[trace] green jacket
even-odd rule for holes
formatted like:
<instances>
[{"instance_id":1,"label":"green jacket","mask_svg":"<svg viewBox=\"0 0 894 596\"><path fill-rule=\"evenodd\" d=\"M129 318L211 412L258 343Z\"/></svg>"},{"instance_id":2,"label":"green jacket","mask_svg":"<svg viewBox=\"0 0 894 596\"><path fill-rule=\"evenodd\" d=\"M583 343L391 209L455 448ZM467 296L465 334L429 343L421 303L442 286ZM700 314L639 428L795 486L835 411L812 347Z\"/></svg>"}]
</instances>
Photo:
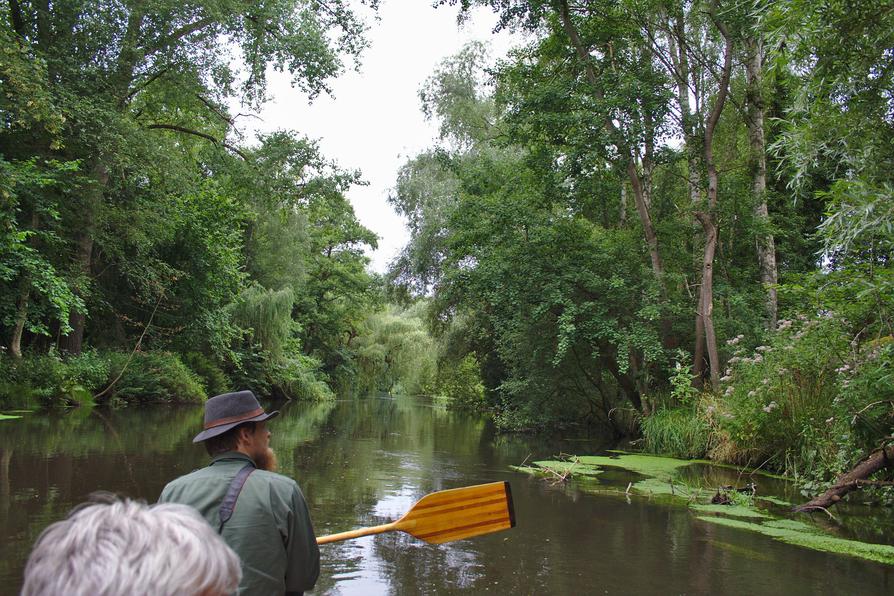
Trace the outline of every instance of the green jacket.
<instances>
[{"instance_id":1,"label":"green jacket","mask_svg":"<svg viewBox=\"0 0 894 596\"><path fill-rule=\"evenodd\" d=\"M243 576L238 593L242 595L267 595L299 592L312 589L319 575L319 552L306 503L297 483L286 476L256 469L247 479L238 498L234 512L223 528L222 537L241 559ZM209 466L176 479L165 487L159 499L160 503L172 502L190 505L199 511L216 530L220 527L219 508L236 473L248 463L254 463L248 456L238 452L228 452L214 458Z\"/></svg>"}]
</instances>

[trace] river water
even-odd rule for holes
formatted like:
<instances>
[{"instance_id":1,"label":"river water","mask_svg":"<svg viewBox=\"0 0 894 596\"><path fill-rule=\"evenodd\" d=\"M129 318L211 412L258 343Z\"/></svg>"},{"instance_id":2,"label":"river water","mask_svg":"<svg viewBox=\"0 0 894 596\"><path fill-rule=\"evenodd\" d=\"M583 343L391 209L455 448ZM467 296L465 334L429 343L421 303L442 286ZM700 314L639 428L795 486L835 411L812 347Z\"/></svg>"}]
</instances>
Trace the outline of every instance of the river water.
<instances>
[{"instance_id":1,"label":"river water","mask_svg":"<svg viewBox=\"0 0 894 596\"><path fill-rule=\"evenodd\" d=\"M603 439L562 440L500 435L481 417L452 412L411 398L371 398L319 404L285 404L281 417L270 424L282 472L297 479L307 497L318 535L384 523L400 516L420 497L432 491L492 481L510 481L518 526L508 531L444 545L430 545L396 532L321 547L322 575L313 594L373 595L378 594L879 594L894 593L894 567L782 544L762 535L702 522L689 510L644 498L591 494L574 482L555 484L512 471L509 466L562 453L592 454L611 446ZM27 553L40 531L98 488L154 502L166 481L206 464L204 449L190 442L201 426L201 407L157 407L98 410L52 414L27 414L20 420L0 421L0 593L17 593Z\"/></svg>"}]
</instances>

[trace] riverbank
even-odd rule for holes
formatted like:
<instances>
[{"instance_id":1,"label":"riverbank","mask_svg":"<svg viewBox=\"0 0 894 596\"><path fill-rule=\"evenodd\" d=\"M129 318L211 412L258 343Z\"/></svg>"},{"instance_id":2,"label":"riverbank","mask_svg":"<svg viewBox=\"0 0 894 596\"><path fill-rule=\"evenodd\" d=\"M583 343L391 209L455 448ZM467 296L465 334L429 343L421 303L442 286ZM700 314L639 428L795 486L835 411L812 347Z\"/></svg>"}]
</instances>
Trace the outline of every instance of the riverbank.
<instances>
[{"instance_id":1,"label":"riverbank","mask_svg":"<svg viewBox=\"0 0 894 596\"><path fill-rule=\"evenodd\" d=\"M62 356L57 353L24 356L19 358L0 355L0 408L40 408L62 406L116 405L158 403L203 403L208 397L229 391L236 387L252 387L256 393L273 397L318 400L330 399L335 396L313 360L299 356L280 366L260 366L243 363L239 366L216 362L200 352L179 353L161 350L127 352L90 350L77 355Z\"/></svg>"}]
</instances>

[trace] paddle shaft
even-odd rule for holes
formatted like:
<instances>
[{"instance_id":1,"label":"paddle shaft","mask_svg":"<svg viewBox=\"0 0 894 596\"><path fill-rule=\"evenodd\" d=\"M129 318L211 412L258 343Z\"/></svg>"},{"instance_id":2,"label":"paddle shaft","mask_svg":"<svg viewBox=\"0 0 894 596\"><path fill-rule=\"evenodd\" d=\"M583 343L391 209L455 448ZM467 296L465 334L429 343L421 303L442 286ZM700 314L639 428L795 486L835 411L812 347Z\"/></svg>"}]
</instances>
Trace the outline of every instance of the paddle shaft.
<instances>
[{"instance_id":1,"label":"paddle shaft","mask_svg":"<svg viewBox=\"0 0 894 596\"><path fill-rule=\"evenodd\" d=\"M348 531L324 536L317 537L317 544L320 545L341 541L397 530L396 526L397 522L391 522L391 523Z\"/></svg>"}]
</instances>

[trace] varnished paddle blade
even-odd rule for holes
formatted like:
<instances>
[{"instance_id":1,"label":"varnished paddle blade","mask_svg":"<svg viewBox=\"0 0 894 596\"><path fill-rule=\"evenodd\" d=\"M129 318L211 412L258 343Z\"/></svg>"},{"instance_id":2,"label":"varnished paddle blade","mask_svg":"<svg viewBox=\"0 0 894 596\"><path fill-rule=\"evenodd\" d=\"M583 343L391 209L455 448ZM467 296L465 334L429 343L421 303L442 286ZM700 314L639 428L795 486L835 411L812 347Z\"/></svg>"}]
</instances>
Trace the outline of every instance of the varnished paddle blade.
<instances>
[{"instance_id":1,"label":"varnished paddle blade","mask_svg":"<svg viewBox=\"0 0 894 596\"><path fill-rule=\"evenodd\" d=\"M395 523L395 527L429 543L438 544L472 537L508 529L516 526L509 482L492 483L442 491L427 495L417 502L409 512Z\"/></svg>"}]
</instances>

